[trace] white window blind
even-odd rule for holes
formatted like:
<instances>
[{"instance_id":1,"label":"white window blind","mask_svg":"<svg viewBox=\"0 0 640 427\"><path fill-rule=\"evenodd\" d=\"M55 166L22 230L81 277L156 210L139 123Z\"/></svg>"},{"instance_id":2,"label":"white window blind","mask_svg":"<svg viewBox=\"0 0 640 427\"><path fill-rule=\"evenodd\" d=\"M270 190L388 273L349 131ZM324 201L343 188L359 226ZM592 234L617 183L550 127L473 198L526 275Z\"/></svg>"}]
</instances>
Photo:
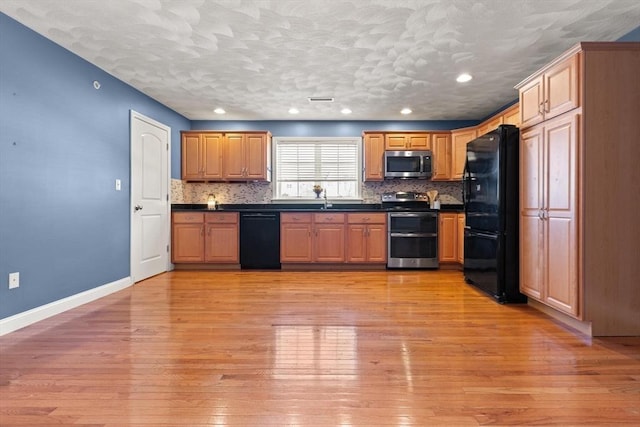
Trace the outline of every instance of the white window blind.
<instances>
[{"instance_id":1,"label":"white window blind","mask_svg":"<svg viewBox=\"0 0 640 427\"><path fill-rule=\"evenodd\" d=\"M275 192L274 197L278 199L312 199L317 197L313 190L314 185L320 185L326 192L328 199L356 199L360 197L360 158L361 142L360 138L309 138L305 139L287 138L275 139Z\"/></svg>"}]
</instances>

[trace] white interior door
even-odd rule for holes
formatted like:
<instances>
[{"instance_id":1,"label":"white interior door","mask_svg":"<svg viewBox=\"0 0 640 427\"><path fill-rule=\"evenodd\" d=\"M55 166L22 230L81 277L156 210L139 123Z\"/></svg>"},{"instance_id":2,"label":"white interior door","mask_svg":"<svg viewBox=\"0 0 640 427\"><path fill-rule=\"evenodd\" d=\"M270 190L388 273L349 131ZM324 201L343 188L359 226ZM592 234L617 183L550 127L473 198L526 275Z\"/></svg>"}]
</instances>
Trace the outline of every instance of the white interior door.
<instances>
[{"instance_id":1,"label":"white interior door","mask_svg":"<svg viewBox=\"0 0 640 427\"><path fill-rule=\"evenodd\" d=\"M134 283L168 270L169 221L168 172L169 168L170 128L131 110L131 275Z\"/></svg>"}]
</instances>

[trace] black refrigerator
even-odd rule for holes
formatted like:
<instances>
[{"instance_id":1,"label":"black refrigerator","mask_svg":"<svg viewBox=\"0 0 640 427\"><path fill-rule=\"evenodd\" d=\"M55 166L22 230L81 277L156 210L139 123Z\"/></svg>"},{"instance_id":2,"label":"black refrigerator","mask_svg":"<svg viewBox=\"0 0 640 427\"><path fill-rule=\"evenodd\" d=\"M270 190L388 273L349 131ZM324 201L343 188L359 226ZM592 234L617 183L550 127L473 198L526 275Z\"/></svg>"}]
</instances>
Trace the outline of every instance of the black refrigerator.
<instances>
[{"instance_id":1,"label":"black refrigerator","mask_svg":"<svg viewBox=\"0 0 640 427\"><path fill-rule=\"evenodd\" d=\"M465 169L463 180L463 194L465 210L464 255L464 271L465 281L488 294L500 303L517 303L526 302L526 297L519 292L519 211L519 129L512 125L501 125L497 129L470 142L467 146Z\"/></svg>"}]
</instances>

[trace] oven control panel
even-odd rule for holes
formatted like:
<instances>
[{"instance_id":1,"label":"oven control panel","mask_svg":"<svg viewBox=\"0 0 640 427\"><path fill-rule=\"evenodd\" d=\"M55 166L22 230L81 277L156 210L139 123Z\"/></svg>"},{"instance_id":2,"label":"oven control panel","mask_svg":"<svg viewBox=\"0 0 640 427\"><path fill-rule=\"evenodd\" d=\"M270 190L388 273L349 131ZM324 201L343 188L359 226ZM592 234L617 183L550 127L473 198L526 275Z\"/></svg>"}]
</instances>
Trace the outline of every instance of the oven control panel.
<instances>
[{"instance_id":1,"label":"oven control panel","mask_svg":"<svg viewBox=\"0 0 640 427\"><path fill-rule=\"evenodd\" d=\"M429 203L429 198L427 193L417 192L384 192L381 198L383 202L424 202Z\"/></svg>"}]
</instances>

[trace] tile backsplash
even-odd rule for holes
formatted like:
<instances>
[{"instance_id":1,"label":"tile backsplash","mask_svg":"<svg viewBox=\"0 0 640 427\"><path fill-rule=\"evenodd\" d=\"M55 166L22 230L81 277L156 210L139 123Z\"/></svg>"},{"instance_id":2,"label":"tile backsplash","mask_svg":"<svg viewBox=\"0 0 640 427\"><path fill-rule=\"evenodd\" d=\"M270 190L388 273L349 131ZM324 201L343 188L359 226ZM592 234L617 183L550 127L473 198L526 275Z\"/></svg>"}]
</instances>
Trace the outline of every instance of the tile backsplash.
<instances>
[{"instance_id":1,"label":"tile backsplash","mask_svg":"<svg viewBox=\"0 0 640 427\"><path fill-rule=\"evenodd\" d=\"M171 179L171 203L206 203L209 194L214 194L218 203L225 204L254 203L259 204L270 203L272 196L272 184L267 182L231 183L195 183ZM410 191L425 192L429 190L437 190L442 204L462 204L462 182L448 182L409 180L393 180L388 181L363 183L362 191L363 203L380 203L381 194L385 192Z\"/></svg>"}]
</instances>

